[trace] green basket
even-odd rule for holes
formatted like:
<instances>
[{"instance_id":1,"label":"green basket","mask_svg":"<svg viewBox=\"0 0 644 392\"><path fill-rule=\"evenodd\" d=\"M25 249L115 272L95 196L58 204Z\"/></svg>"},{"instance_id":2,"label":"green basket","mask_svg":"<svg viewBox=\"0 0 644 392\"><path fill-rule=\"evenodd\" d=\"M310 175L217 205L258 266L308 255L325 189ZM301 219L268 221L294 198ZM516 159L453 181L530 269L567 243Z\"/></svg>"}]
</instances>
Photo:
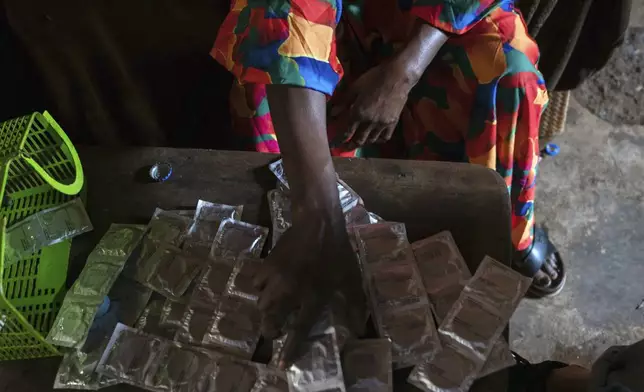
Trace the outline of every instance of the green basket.
<instances>
[{"instance_id":1,"label":"green basket","mask_svg":"<svg viewBox=\"0 0 644 392\"><path fill-rule=\"evenodd\" d=\"M32 214L64 203L80 192L84 181L82 169L78 155L70 140L47 111L11 120L0 124L0 225L0 356L0 361L47 357L59 355L58 350L44 339L50 329L64 297L71 241L66 241L46 248L4 269L4 240L6 228Z\"/></svg>"}]
</instances>

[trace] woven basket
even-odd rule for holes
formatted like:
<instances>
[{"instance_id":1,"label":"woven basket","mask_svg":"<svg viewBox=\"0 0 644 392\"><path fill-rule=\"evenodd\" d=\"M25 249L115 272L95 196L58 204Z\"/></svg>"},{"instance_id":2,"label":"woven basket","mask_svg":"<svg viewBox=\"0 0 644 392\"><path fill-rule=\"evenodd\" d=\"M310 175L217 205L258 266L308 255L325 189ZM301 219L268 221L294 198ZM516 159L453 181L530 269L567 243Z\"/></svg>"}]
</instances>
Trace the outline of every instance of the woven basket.
<instances>
[{"instance_id":1,"label":"woven basket","mask_svg":"<svg viewBox=\"0 0 644 392\"><path fill-rule=\"evenodd\" d=\"M564 91L560 92L554 91L549 93L550 98L549 103L541 118L540 131L540 142L541 148L544 148L546 144L553 140L554 137L563 133L565 129L570 97L570 91Z\"/></svg>"}]
</instances>

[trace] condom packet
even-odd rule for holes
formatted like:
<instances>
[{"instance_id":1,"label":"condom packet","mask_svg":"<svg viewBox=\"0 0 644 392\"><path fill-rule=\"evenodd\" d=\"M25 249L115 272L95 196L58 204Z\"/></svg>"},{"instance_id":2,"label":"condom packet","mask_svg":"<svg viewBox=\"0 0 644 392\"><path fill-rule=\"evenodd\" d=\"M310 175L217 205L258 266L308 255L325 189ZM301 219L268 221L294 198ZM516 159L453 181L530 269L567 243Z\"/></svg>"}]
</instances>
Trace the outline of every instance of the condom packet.
<instances>
[{"instance_id":1,"label":"condom packet","mask_svg":"<svg viewBox=\"0 0 644 392\"><path fill-rule=\"evenodd\" d=\"M266 228L230 219L225 219L221 224L213 242L210 255L211 258L222 257L235 258L240 257L259 258L265 243L268 236L269 230Z\"/></svg>"},{"instance_id":2,"label":"condom packet","mask_svg":"<svg viewBox=\"0 0 644 392\"><path fill-rule=\"evenodd\" d=\"M434 314L439 325L445 319L456 302L459 298L465 286L463 285L458 285L451 288L447 288L428 296L434 310Z\"/></svg>"},{"instance_id":3,"label":"condom packet","mask_svg":"<svg viewBox=\"0 0 644 392\"><path fill-rule=\"evenodd\" d=\"M285 373L280 371L275 371L275 370L265 366L257 366L258 378L249 392L288 392L288 382Z\"/></svg>"},{"instance_id":4,"label":"condom packet","mask_svg":"<svg viewBox=\"0 0 644 392\"><path fill-rule=\"evenodd\" d=\"M369 339L365 340L352 340L347 343L343 350L342 357L343 371L347 392L393 392L393 384L391 346L390 340L385 339Z\"/></svg>"},{"instance_id":5,"label":"condom packet","mask_svg":"<svg viewBox=\"0 0 644 392\"><path fill-rule=\"evenodd\" d=\"M335 309L331 306L326 308L318 320L313 326L309 334L309 339L304 343L301 350L302 354L286 371L290 391L345 391L340 355L341 349L339 344L336 324L340 321L334 315ZM269 367L277 368L283 359L283 350L290 335L288 333L273 341L273 352L269 363Z\"/></svg>"},{"instance_id":6,"label":"condom packet","mask_svg":"<svg viewBox=\"0 0 644 392\"><path fill-rule=\"evenodd\" d=\"M157 292L173 300L179 300L185 293L206 262L205 260L185 253L178 247L168 244L160 244L154 253L140 264L138 276L139 281Z\"/></svg>"},{"instance_id":7,"label":"condom packet","mask_svg":"<svg viewBox=\"0 0 644 392\"><path fill-rule=\"evenodd\" d=\"M484 361L488 358L493 346L500 337L510 318L529 287L532 280L487 256L481 263L474 276L467 284L460 296L439 328L439 332L444 340L451 340L473 356L477 356Z\"/></svg>"},{"instance_id":8,"label":"condom packet","mask_svg":"<svg viewBox=\"0 0 644 392\"><path fill-rule=\"evenodd\" d=\"M263 263L263 259L237 259L227 284L225 292L227 296L241 298L241 299L256 303L259 299L260 291L253 285L253 278Z\"/></svg>"},{"instance_id":9,"label":"condom packet","mask_svg":"<svg viewBox=\"0 0 644 392\"><path fill-rule=\"evenodd\" d=\"M157 208L148 225L148 230L146 235L143 239L137 259L133 263L129 263L126 270L127 275L146 285L149 278L153 275L158 264L159 258L153 258L159 249L168 247L169 246L180 247L185 241L192 219L187 216Z\"/></svg>"},{"instance_id":10,"label":"condom packet","mask_svg":"<svg viewBox=\"0 0 644 392\"><path fill-rule=\"evenodd\" d=\"M183 318L185 314L189 297L185 296L178 300L174 300L167 298L166 299L162 308L159 320L159 325L161 328L174 329L180 328L183 322Z\"/></svg>"},{"instance_id":11,"label":"condom packet","mask_svg":"<svg viewBox=\"0 0 644 392\"><path fill-rule=\"evenodd\" d=\"M81 199L77 198L58 206L44 210L30 216L8 228L6 232L5 269L19 260L29 256L43 248L64 241L93 230L93 227Z\"/></svg>"},{"instance_id":12,"label":"condom packet","mask_svg":"<svg viewBox=\"0 0 644 392\"><path fill-rule=\"evenodd\" d=\"M345 213L345 221L347 227L364 225L373 224L369 211L367 211L365 207L361 205L357 205Z\"/></svg>"},{"instance_id":13,"label":"condom packet","mask_svg":"<svg viewBox=\"0 0 644 392\"><path fill-rule=\"evenodd\" d=\"M151 297L151 290L132 280L121 275L116 281L109 293L110 305L108 312L99 319L95 320L91 328L86 341L81 349L68 351L64 355L55 378L54 389L95 390L117 384L116 380L102 377L94 371L114 328L119 321L126 324L134 324Z\"/></svg>"},{"instance_id":14,"label":"condom packet","mask_svg":"<svg viewBox=\"0 0 644 392\"><path fill-rule=\"evenodd\" d=\"M120 322L127 325L134 325L140 317L151 299L152 295L152 290L141 284L121 274L112 287L108 295L112 307L118 305L117 313L117 317Z\"/></svg>"},{"instance_id":15,"label":"condom packet","mask_svg":"<svg viewBox=\"0 0 644 392\"><path fill-rule=\"evenodd\" d=\"M439 327L439 332L444 349L437 355L414 369L409 378L410 383L428 392L457 391L466 391L480 374L494 347L499 344L498 341L510 318L531 283L531 279L527 278L496 261L486 256L452 308ZM449 368L445 366L453 361Z\"/></svg>"},{"instance_id":16,"label":"condom packet","mask_svg":"<svg viewBox=\"0 0 644 392\"><path fill-rule=\"evenodd\" d=\"M464 287L467 282L472 276L450 232L445 231L438 234L412 244L414 255L427 293L430 297L438 292L458 286Z\"/></svg>"},{"instance_id":17,"label":"condom packet","mask_svg":"<svg viewBox=\"0 0 644 392\"><path fill-rule=\"evenodd\" d=\"M285 188L290 190L290 189L286 175L285 168L284 170L282 158L278 160L269 164L269 169L275 176L278 180Z\"/></svg>"},{"instance_id":18,"label":"condom packet","mask_svg":"<svg viewBox=\"0 0 644 392\"><path fill-rule=\"evenodd\" d=\"M240 219L243 211L243 206L232 206L199 200L195 211L193 223L190 227L188 235L183 245L183 249L187 252L193 255L205 258L209 257L210 249L220 225L223 220L228 218L238 220Z\"/></svg>"},{"instance_id":19,"label":"condom packet","mask_svg":"<svg viewBox=\"0 0 644 392\"><path fill-rule=\"evenodd\" d=\"M274 247L280 238L292 225L291 203L288 197L282 192L278 190L273 190L268 192L267 198L268 198L269 207L273 229L272 240L272 246Z\"/></svg>"},{"instance_id":20,"label":"condom packet","mask_svg":"<svg viewBox=\"0 0 644 392\"><path fill-rule=\"evenodd\" d=\"M341 363L340 352L337 342L337 335L334 327L330 326L321 332L314 327L308 340L302 343L304 354L297 359L286 371L290 392L312 392L331 391L344 392L346 391Z\"/></svg>"},{"instance_id":21,"label":"condom packet","mask_svg":"<svg viewBox=\"0 0 644 392\"><path fill-rule=\"evenodd\" d=\"M247 359L251 358L256 348L260 335L261 314L257 306L259 293L252 283L253 275L264 260L239 258L235 260L217 259L210 265L229 277L221 296L215 297L214 290L209 290L205 293L207 298L214 298L206 304L210 306L210 322L206 333L200 343L205 347L209 347ZM233 267L232 272L228 273L228 267L232 263ZM197 301L197 306L205 301ZM222 288L217 288L218 292Z\"/></svg>"},{"instance_id":22,"label":"condom packet","mask_svg":"<svg viewBox=\"0 0 644 392\"><path fill-rule=\"evenodd\" d=\"M477 378L482 378L512 366L516 365L516 361L511 351L509 346L504 337L501 337L496 341L488 358L483 367L477 376Z\"/></svg>"},{"instance_id":23,"label":"condom packet","mask_svg":"<svg viewBox=\"0 0 644 392\"><path fill-rule=\"evenodd\" d=\"M170 339L174 337L176 331L172 328L161 326L160 322L166 299L157 294L156 297L152 298L143 311L141 315L135 324L135 328L142 332L161 337Z\"/></svg>"},{"instance_id":24,"label":"condom packet","mask_svg":"<svg viewBox=\"0 0 644 392\"><path fill-rule=\"evenodd\" d=\"M282 193L284 195L288 197L290 196L290 190L283 182L278 179L277 179L275 187L275 189Z\"/></svg>"},{"instance_id":25,"label":"condom packet","mask_svg":"<svg viewBox=\"0 0 644 392\"><path fill-rule=\"evenodd\" d=\"M446 231L412 244L416 260L430 301L433 305L437 322L442 322L458 299L465 286L472 276L451 234ZM514 364L514 359L504 338L500 337L494 344L492 351L479 377L489 375Z\"/></svg>"},{"instance_id":26,"label":"condom packet","mask_svg":"<svg viewBox=\"0 0 644 392\"><path fill-rule=\"evenodd\" d=\"M476 378L476 375L483 365L482 358L472 357L463 352L459 347L452 344L448 341L443 341L443 349L438 352L433 358L415 367L410 374L407 380L409 383L425 392L465 392L469 391Z\"/></svg>"},{"instance_id":27,"label":"condom packet","mask_svg":"<svg viewBox=\"0 0 644 392\"><path fill-rule=\"evenodd\" d=\"M73 351L65 353L60 365L54 381L53 389L89 390L99 390L99 381L100 375L94 372L102 353L102 348L88 353L81 351Z\"/></svg>"},{"instance_id":28,"label":"condom packet","mask_svg":"<svg viewBox=\"0 0 644 392\"><path fill-rule=\"evenodd\" d=\"M392 308L385 310L379 310L375 315L375 320L380 336L390 340L392 345L392 358L395 370L417 364L441 350L440 340L433 320L431 307L427 302L402 308Z\"/></svg>"},{"instance_id":29,"label":"condom packet","mask_svg":"<svg viewBox=\"0 0 644 392\"><path fill-rule=\"evenodd\" d=\"M102 376L95 371L99 361L107 343L107 340L100 346L90 350L86 349L69 351L64 354L56 375L54 381L53 389L78 390L94 391L119 384L115 378Z\"/></svg>"},{"instance_id":30,"label":"condom packet","mask_svg":"<svg viewBox=\"0 0 644 392\"><path fill-rule=\"evenodd\" d=\"M228 287L228 283L235 267L236 260L233 258L227 258L220 257L210 260L201 275L196 281L195 287L190 298L190 303L193 307L205 309L214 309L217 305L222 296L226 293Z\"/></svg>"},{"instance_id":31,"label":"condom packet","mask_svg":"<svg viewBox=\"0 0 644 392\"><path fill-rule=\"evenodd\" d=\"M270 368L262 364L250 362L224 355L220 355L211 360L209 364L195 374L194 379L199 380L192 389L186 389L186 391L223 392L288 392L288 386L284 372Z\"/></svg>"},{"instance_id":32,"label":"condom packet","mask_svg":"<svg viewBox=\"0 0 644 392\"><path fill-rule=\"evenodd\" d=\"M504 318L509 319L516 309L519 303L532 283L532 279L524 276L518 272L486 255L481 263L474 276L465 287L464 292L467 296L476 298L482 302L492 307Z\"/></svg>"},{"instance_id":33,"label":"condom packet","mask_svg":"<svg viewBox=\"0 0 644 392\"><path fill-rule=\"evenodd\" d=\"M345 182L338 178L337 182L337 186L340 202L343 212L347 212L356 206L363 204L363 202L359 195Z\"/></svg>"},{"instance_id":34,"label":"condom packet","mask_svg":"<svg viewBox=\"0 0 644 392\"><path fill-rule=\"evenodd\" d=\"M184 216L157 208L154 213L148 225L148 229L147 239L161 243L165 243L177 246L180 246L188 235L188 231L193 221L190 217Z\"/></svg>"},{"instance_id":35,"label":"condom packet","mask_svg":"<svg viewBox=\"0 0 644 392\"><path fill-rule=\"evenodd\" d=\"M342 351L346 343L350 340L356 338L356 334L352 330L349 325L348 316L348 304L344 296L339 293L335 293L332 298L331 302L328 306L322 313L320 317L312 328L311 333L312 336L319 335L323 335L327 329L332 328L335 330L336 340L338 349ZM272 345L273 346L271 358L269 362L270 366L277 368L280 362L283 358L283 349L290 334L287 333L273 340ZM364 325L366 325L369 315L365 308L364 311ZM365 331L357 331L360 335Z\"/></svg>"},{"instance_id":36,"label":"condom packet","mask_svg":"<svg viewBox=\"0 0 644 392\"><path fill-rule=\"evenodd\" d=\"M362 200L358 194L343 181L338 178L337 185L338 193L342 209L345 213L357 205L362 204ZM282 160L281 159L270 164L269 168L281 183L287 188L289 188L289 186Z\"/></svg>"},{"instance_id":37,"label":"condom packet","mask_svg":"<svg viewBox=\"0 0 644 392\"><path fill-rule=\"evenodd\" d=\"M287 392L288 386L284 372L269 368L262 364L240 360L226 356L224 356L217 361L217 370L213 373L205 373L214 376L209 379L210 383L204 388L199 388L198 391L219 392Z\"/></svg>"},{"instance_id":38,"label":"condom packet","mask_svg":"<svg viewBox=\"0 0 644 392\"><path fill-rule=\"evenodd\" d=\"M80 275L66 295L60 310L47 337L47 342L59 346L78 349L82 347L86 340L98 308L102 303L120 274L127 260L141 239L145 230L144 226L113 224L88 257L86 264Z\"/></svg>"},{"instance_id":39,"label":"condom packet","mask_svg":"<svg viewBox=\"0 0 644 392\"><path fill-rule=\"evenodd\" d=\"M373 224L354 227L361 262L364 266L374 264L386 262L412 261L415 264L412 248L407 239L407 235L405 225L401 223L386 223Z\"/></svg>"},{"instance_id":40,"label":"condom packet","mask_svg":"<svg viewBox=\"0 0 644 392\"><path fill-rule=\"evenodd\" d=\"M470 352L485 361L489 355L492 347L498 339L506 325L507 320L492 307L481 301L477 298L462 294L453 307L448 315L440 326L439 333L447 339L451 339L457 344L464 346Z\"/></svg>"},{"instance_id":41,"label":"condom packet","mask_svg":"<svg viewBox=\"0 0 644 392\"><path fill-rule=\"evenodd\" d=\"M359 250L355 233L355 227L365 225L381 223L384 222L382 218L375 214L367 211L363 205L359 204L345 213L345 222L347 227L347 231L349 235L349 240L354 251L359 258Z\"/></svg>"},{"instance_id":42,"label":"condom packet","mask_svg":"<svg viewBox=\"0 0 644 392\"><path fill-rule=\"evenodd\" d=\"M246 359L250 359L253 355L260 337L261 313L255 304L236 298L224 297L211 318L211 321L207 331L202 341L203 346L227 353Z\"/></svg>"},{"instance_id":43,"label":"condom packet","mask_svg":"<svg viewBox=\"0 0 644 392\"><path fill-rule=\"evenodd\" d=\"M145 334L122 324L118 324L102 355L96 370L100 374L118 379L119 381L149 390L162 390L151 387L150 382L159 369L164 356L170 348L172 343L163 338Z\"/></svg>"},{"instance_id":44,"label":"condom packet","mask_svg":"<svg viewBox=\"0 0 644 392\"><path fill-rule=\"evenodd\" d=\"M211 243L213 242L222 221L226 219L240 220L243 210L243 206L233 206L208 202L203 200L199 200L197 206L193 222L190 228L189 235L190 239L200 242Z\"/></svg>"},{"instance_id":45,"label":"condom packet","mask_svg":"<svg viewBox=\"0 0 644 392\"><path fill-rule=\"evenodd\" d=\"M185 309L181 326L176 332L173 340L183 343L195 346L202 346L214 318L214 309L195 307L188 304Z\"/></svg>"},{"instance_id":46,"label":"condom packet","mask_svg":"<svg viewBox=\"0 0 644 392\"><path fill-rule=\"evenodd\" d=\"M175 342L142 333L119 323L116 328L101 358L97 370L101 374L115 377L120 381L151 391L197 391L238 392L285 391L286 384L284 375L263 365L244 361L215 352L201 349L195 350Z\"/></svg>"},{"instance_id":47,"label":"condom packet","mask_svg":"<svg viewBox=\"0 0 644 392\"><path fill-rule=\"evenodd\" d=\"M380 309L400 307L428 302L423 285L415 263L401 260L400 262L388 262L363 266L364 272L374 309Z\"/></svg>"},{"instance_id":48,"label":"condom packet","mask_svg":"<svg viewBox=\"0 0 644 392\"><path fill-rule=\"evenodd\" d=\"M441 346L432 315L433 309L427 299L426 292L416 264L411 246L407 240L405 225L396 223L382 223L355 227L356 239L358 245L363 274L370 300L372 313L380 337L390 339L392 343L392 357L396 369L419 363L439 350Z\"/></svg>"}]
</instances>

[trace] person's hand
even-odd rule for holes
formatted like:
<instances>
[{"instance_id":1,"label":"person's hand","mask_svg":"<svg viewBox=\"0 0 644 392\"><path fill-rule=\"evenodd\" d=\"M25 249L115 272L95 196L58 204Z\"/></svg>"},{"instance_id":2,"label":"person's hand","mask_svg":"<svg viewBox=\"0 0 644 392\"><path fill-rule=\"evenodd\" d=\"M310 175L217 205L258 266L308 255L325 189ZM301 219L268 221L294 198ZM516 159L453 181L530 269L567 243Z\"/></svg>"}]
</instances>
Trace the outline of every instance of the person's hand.
<instances>
[{"instance_id":1,"label":"person's hand","mask_svg":"<svg viewBox=\"0 0 644 392\"><path fill-rule=\"evenodd\" d=\"M283 350L281 368L288 366L299 354L300 344L308 338L309 332L322 313L334 293L339 290L352 303L364 304L364 293L362 288L360 271L355 254L350 244L343 220L335 224L313 220L307 223L296 224L284 234L263 264L262 268L255 278L254 283L261 291L259 305L262 316L262 335L268 338L274 338L283 332L287 320L291 321L288 327L289 337ZM361 315L357 313L349 320L354 331L360 328ZM350 309L362 309L362 307L350 307ZM296 317L292 320L288 317L292 314Z\"/></svg>"},{"instance_id":2,"label":"person's hand","mask_svg":"<svg viewBox=\"0 0 644 392\"><path fill-rule=\"evenodd\" d=\"M338 106L334 108L333 112L339 114L345 114L348 110L349 120L348 132L342 137L347 150L352 150L366 144L383 143L391 139L397 125L411 88L416 84L417 80L409 75L395 60L372 68L362 75L351 85Z\"/></svg>"}]
</instances>

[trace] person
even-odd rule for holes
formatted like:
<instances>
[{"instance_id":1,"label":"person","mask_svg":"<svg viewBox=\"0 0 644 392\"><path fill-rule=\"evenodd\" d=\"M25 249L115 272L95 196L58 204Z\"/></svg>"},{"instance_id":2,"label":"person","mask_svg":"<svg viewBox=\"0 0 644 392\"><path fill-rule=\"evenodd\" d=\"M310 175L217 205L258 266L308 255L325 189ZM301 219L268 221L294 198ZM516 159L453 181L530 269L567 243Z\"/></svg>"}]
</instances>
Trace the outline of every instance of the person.
<instances>
[{"instance_id":1,"label":"person","mask_svg":"<svg viewBox=\"0 0 644 392\"><path fill-rule=\"evenodd\" d=\"M518 357L518 364L509 370L509 385L508 392L644 392L644 378L641 374L644 364L644 340L629 346L614 346L605 351L594 363L591 369L554 361L548 361L534 365L530 364L522 358Z\"/></svg>"},{"instance_id":2,"label":"person","mask_svg":"<svg viewBox=\"0 0 644 392\"><path fill-rule=\"evenodd\" d=\"M290 184L293 207L293 226L278 243L255 282L261 291L262 331L267 337L277 335L291 311L301 310L293 328L304 336L334 288L343 288L347 297L360 299L359 284L351 284L359 273L346 231L336 189L336 174L330 156L351 157L375 156L393 158L456 161L483 165L496 170L506 183L512 204L512 240L516 254L515 268L530 276L537 275L531 293L540 297L559 293L565 281L564 264L544 231L534 227L534 202L539 152L538 134L540 117L549 99L546 87L536 65L540 54L537 45L528 35L524 21L511 0L232 0L230 11L219 30L211 55L237 78L230 95L234 128L243 147L262 152L281 153Z\"/></svg>"}]
</instances>

